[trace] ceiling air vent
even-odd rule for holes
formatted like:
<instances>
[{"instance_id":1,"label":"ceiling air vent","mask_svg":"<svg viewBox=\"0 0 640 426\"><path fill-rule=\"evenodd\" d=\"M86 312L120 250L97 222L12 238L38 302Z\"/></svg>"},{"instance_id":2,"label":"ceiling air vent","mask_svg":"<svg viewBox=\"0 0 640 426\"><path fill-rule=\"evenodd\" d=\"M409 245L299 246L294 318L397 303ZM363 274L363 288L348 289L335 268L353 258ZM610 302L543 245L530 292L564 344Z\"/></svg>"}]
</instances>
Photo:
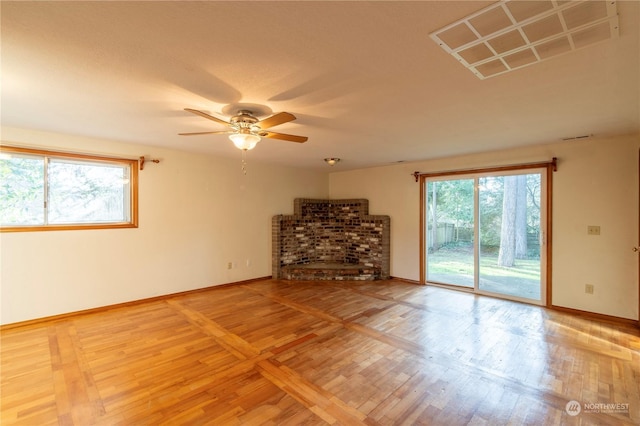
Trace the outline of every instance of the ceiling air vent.
<instances>
[{"instance_id":1,"label":"ceiling air vent","mask_svg":"<svg viewBox=\"0 0 640 426\"><path fill-rule=\"evenodd\" d=\"M593 136L593 134L587 134L589 135L584 135L568 137L565 137L560 140L564 141L577 140L581 139L585 139L589 138Z\"/></svg>"},{"instance_id":2,"label":"ceiling air vent","mask_svg":"<svg viewBox=\"0 0 640 426\"><path fill-rule=\"evenodd\" d=\"M593 0L577 1L545 1L503 0L430 34L431 38L479 78L484 79L498 75L542 61L602 41L618 37L619 32L616 2L612 0L606 1Z\"/></svg>"}]
</instances>

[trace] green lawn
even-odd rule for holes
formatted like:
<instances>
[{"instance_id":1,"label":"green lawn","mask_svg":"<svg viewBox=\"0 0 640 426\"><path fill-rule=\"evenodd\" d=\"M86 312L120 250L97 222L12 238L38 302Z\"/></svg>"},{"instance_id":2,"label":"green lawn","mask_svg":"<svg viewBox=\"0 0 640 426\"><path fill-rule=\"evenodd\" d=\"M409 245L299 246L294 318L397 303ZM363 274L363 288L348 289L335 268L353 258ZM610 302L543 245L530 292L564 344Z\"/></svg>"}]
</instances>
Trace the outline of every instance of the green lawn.
<instances>
[{"instance_id":1,"label":"green lawn","mask_svg":"<svg viewBox=\"0 0 640 426\"><path fill-rule=\"evenodd\" d=\"M486 291L500 293L532 299L540 299L540 259L517 259L513 267L502 267L497 265L498 254L481 254L480 259L480 289ZM468 287L473 287L473 251L468 248L442 248L428 255L428 280Z\"/></svg>"}]
</instances>

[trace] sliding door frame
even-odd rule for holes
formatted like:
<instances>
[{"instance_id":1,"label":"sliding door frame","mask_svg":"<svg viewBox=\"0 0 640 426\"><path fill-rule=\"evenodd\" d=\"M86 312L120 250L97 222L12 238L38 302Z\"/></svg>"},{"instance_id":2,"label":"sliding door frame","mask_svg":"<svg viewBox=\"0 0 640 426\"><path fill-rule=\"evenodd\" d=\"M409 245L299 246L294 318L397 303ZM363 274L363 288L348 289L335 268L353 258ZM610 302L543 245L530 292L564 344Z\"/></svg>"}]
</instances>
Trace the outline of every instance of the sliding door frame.
<instances>
[{"instance_id":1,"label":"sliding door frame","mask_svg":"<svg viewBox=\"0 0 640 426\"><path fill-rule=\"evenodd\" d=\"M425 192L427 179L431 178L448 177L473 174L496 173L514 171L520 171L532 169L546 169L546 180L547 190L545 196L547 210L545 220L545 225L546 231L543 237L545 242L544 246L546 258L545 266L546 284L545 299L542 306L552 307L552 204L553 172L557 171L557 158L553 157L552 161L481 168L424 173L416 172L413 175L420 184L420 235L419 239L420 249L420 284L428 285L426 278L426 240L425 236L426 224L426 213ZM460 287L460 291L470 291Z\"/></svg>"}]
</instances>

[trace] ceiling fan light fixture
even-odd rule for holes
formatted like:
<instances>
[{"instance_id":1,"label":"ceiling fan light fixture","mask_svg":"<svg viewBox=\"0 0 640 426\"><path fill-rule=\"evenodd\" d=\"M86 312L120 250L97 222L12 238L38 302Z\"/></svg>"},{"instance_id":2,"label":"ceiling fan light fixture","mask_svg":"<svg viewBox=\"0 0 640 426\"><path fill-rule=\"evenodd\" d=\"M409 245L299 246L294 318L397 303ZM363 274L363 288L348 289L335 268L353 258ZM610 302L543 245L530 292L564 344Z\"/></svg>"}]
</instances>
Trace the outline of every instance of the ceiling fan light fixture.
<instances>
[{"instance_id":1,"label":"ceiling fan light fixture","mask_svg":"<svg viewBox=\"0 0 640 426\"><path fill-rule=\"evenodd\" d=\"M338 162L340 161L340 158L325 158L324 160L329 166L333 166Z\"/></svg>"},{"instance_id":2,"label":"ceiling fan light fixture","mask_svg":"<svg viewBox=\"0 0 640 426\"><path fill-rule=\"evenodd\" d=\"M229 135L230 139L237 148L245 151L253 149L261 139L260 136L249 133L236 133Z\"/></svg>"}]
</instances>

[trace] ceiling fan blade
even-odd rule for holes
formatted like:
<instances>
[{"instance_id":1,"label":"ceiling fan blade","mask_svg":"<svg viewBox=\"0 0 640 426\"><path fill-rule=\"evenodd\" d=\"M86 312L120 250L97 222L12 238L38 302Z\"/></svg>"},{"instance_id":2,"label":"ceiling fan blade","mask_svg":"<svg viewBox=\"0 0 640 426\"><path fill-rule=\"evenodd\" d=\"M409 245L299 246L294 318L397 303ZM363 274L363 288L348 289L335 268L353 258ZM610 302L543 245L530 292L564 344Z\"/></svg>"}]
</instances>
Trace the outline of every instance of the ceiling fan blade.
<instances>
[{"instance_id":1,"label":"ceiling fan blade","mask_svg":"<svg viewBox=\"0 0 640 426\"><path fill-rule=\"evenodd\" d=\"M188 108L185 108L184 110L203 117L208 119L219 123L225 125L229 125L229 122L223 120L208 114L202 111L197 110Z\"/></svg>"},{"instance_id":2,"label":"ceiling fan blade","mask_svg":"<svg viewBox=\"0 0 640 426\"><path fill-rule=\"evenodd\" d=\"M280 133L272 132L260 132L259 135L263 137L279 139L294 142L303 143L307 141L308 137Z\"/></svg>"},{"instance_id":3,"label":"ceiling fan blade","mask_svg":"<svg viewBox=\"0 0 640 426\"><path fill-rule=\"evenodd\" d=\"M262 120L257 123L261 129L265 129L281 124L295 120L296 118L294 115L286 112L281 112Z\"/></svg>"},{"instance_id":4,"label":"ceiling fan blade","mask_svg":"<svg viewBox=\"0 0 640 426\"><path fill-rule=\"evenodd\" d=\"M215 134L226 134L231 133L233 132L225 131L210 131L206 132L194 132L184 133L180 133L177 135L188 136L196 135Z\"/></svg>"}]
</instances>

